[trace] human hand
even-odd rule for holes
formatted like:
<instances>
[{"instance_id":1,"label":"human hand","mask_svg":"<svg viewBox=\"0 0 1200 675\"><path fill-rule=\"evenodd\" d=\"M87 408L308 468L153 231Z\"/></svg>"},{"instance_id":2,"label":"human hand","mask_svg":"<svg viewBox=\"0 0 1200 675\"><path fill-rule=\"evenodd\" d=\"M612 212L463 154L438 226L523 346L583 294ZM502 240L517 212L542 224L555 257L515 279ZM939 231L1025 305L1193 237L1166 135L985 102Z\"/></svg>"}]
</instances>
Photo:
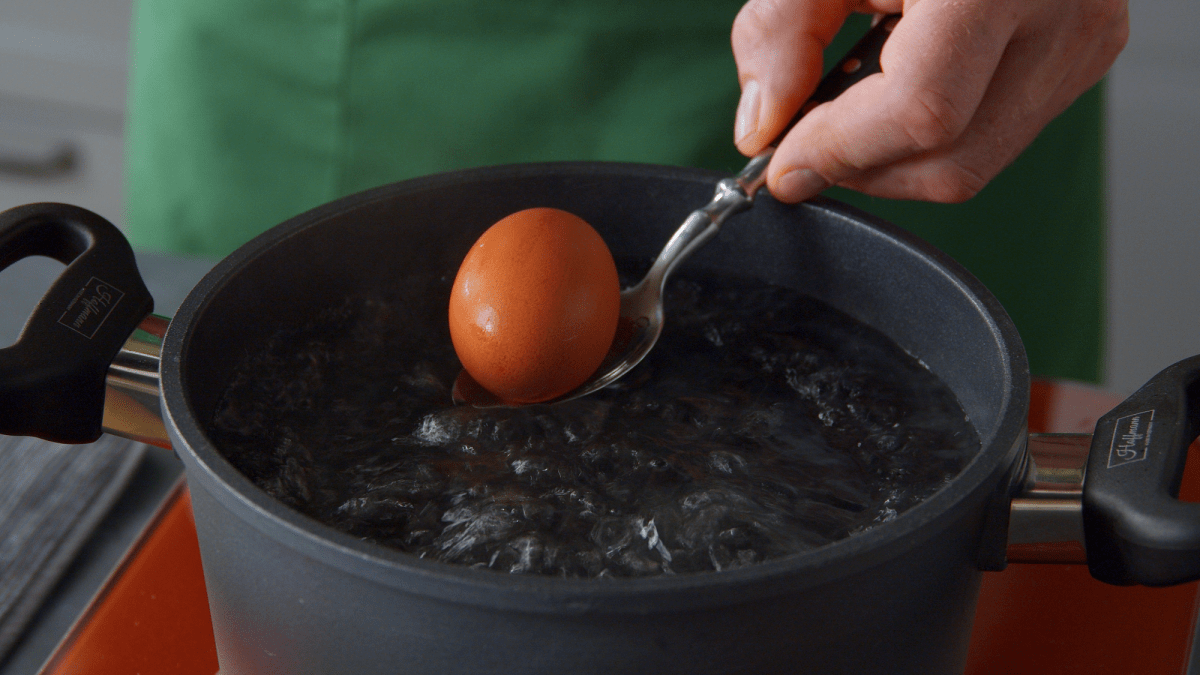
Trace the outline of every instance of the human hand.
<instances>
[{"instance_id":1,"label":"human hand","mask_svg":"<svg viewBox=\"0 0 1200 675\"><path fill-rule=\"evenodd\" d=\"M821 75L822 53L851 11L903 14L881 53L882 73L865 78L834 100L815 107L779 143L767 172L767 184L774 197L789 203L808 199L831 185L840 185L879 197L958 203L972 197L1028 146L1040 131L1107 72L1128 39L1127 0L756 0L749 0L733 23L732 44L743 93L734 127L738 150L751 157L771 144L813 91Z\"/></svg>"}]
</instances>

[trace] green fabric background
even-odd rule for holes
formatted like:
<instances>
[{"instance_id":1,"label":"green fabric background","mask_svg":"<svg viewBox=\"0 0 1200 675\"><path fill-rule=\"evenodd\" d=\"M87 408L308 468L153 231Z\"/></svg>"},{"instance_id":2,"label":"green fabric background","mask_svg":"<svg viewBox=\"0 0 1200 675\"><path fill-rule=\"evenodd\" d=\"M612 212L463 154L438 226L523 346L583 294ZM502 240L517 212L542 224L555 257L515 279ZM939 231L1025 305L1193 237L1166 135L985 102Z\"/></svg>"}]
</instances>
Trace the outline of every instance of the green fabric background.
<instances>
[{"instance_id":1,"label":"green fabric background","mask_svg":"<svg viewBox=\"0 0 1200 675\"><path fill-rule=\"evenodd\" d=\"M732 144L731 120L738 93L728 34L738 2L710 3L706 12L696 12L694 1L516 2L375 0L318 2L219 0L147 0L136 5L128 148L128 224L136 245L147 249L223 256L250 237L292 215L342 195L400 179L461 168L515 162L588 159L653 162L735 169L741 161Z\"/></svg>"},{"instance_id":2,"label":"green fabric background","mask_svg":"<svg viewBox=\"0 0 1200 675\"><path fill-rule=\"evenodd\" d=\"M136 249L222 257L251 237L297 213L344 195L405 178L468 167L515 162L566 160L616 160L738 170L745 162L732 145L732 120L739 93L729 42L730 26L743 0L641 0L492 2L473 0L138 0L135 7L127 144L127 230ZM1103 231L1102 91L1098 86L1050 126L1024 155L976 198L961 206L887 201L835 189L829 193L918 233L963 263L996 293L1013 317L1027 345L1034 374L1095 381L1100 377ZM829 52L844 51L866 20L859 16Z\"/></svg>"}]
</instances>

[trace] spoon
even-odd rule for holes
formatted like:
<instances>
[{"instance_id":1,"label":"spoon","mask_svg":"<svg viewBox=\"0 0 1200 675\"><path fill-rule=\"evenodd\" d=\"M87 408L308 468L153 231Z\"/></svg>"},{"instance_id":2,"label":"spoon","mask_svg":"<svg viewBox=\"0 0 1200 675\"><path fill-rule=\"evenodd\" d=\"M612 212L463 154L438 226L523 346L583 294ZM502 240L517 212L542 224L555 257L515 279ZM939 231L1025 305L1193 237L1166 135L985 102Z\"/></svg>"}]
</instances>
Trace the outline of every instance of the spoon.
<instances>
[{"instance_id":1,"label":"spoon","mask_svg":"<svg viewBox=\"0 0 1200 675\"><path fill-rule=\"evenodd\" d=\"M871 29L822 79L811 98L805 103L772 145L749 160L742 172L718 182L712 200L706 205L692 212L672 235L643 279L635 285L622 291L617 331L608 353L593 375L575 389L543 403L557 403L582 397L615 382L642 361L652 348L661 334L664 322L662 297L666 280L677 265L714 237L728 217L749 207L758 191L766 182L765 174L778 142L802 117L819 104L833 99L854 84L872 74L881 72L879 61L882 48L901 15L894 14L882 17ZM464 368L455 380L451 395L455 403L483 407L509 406L476 382Z\"/></svg>"}]
</instances>

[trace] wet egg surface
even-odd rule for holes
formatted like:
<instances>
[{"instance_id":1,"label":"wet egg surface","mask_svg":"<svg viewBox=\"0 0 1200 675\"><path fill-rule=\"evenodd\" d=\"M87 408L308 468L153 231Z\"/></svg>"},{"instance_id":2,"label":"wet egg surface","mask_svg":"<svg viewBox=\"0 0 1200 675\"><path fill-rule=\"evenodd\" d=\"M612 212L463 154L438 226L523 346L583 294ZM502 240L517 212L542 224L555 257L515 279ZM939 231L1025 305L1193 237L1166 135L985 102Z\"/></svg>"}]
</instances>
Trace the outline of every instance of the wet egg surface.
<instances>
[{"instance_id":1,"label":"wet egg surface","mask_svg":"<svg viewBox=\"0 0 1200 675\"><path fill-rule=\"evenodd\" d=\"M490 227L471 248L459 268L449 299L449 325L452 342L463 367L484 388L508 403L532 403L550 400L581 385L599 366L613 341L620 310L620 289L615 263L604 240L587 222L568 212L550 208L531 208L511 214Z\"/></svg>"}]
</instances>

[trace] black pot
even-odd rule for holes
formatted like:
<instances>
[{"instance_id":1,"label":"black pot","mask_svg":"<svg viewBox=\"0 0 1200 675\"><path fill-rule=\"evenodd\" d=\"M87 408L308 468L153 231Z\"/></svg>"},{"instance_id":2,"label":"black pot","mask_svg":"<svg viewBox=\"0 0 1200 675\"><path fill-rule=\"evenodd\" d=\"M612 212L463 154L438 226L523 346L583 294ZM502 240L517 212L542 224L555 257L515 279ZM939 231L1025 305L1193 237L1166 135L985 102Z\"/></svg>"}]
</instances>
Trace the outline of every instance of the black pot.
<instances>
[{"instance_id":1,"label":"black pot","mask_svg":"<svg viewBox=\"0 0 1200 675\"><path fill-rule=\"evenodd\" d=\"M982 571L1004 567L1011 501L1040 480L1027 451L1028 368L1017 332L993 296L955 262L903 231L842 204L822 199L791 207L762 196L686 264L692 269L746 273L803 291L882 331L929 366L956 394L982 439L982 450L957 478L930 498L882 526L813 551L727 572L623 580L591 581L509 575L431 562L356 539L294 512L266 495L230 465L205 434L219 395L242 356L282 326L298 326L322 308L362 289L389 287L441 308L442 324L413 329L444 331L444 299L415 281L429 272L452 275L469 246L489 224L522 207L553 206L576 213L596 226L619 259L650 260L687 212L707 202L718 176L694 170L615 164L557 164L498 167L409 180L347 197L289 220L248 243L211 270L171 320L161 347L161 411L169 441L186 465L222 673L624 673L958 673L963 668ZM130 252L115 229L91 213L60 205L32 205L0 214L0 264L37 252L70 263L15 346L0 353L0 393L6 401L0 431L84 442L99 435L103 405L108 429L166 444L159 429L133 430L139 396L157 406L153 337L167 322L152 316ZM1049 539L1084 539L1094 573L1112 582L1173 583L1200 577L1200 507L1175 501L1185 453L1200 421L1200 358L1169 369L1102 422L1092 445L1085 509L1052 518Z\"/></svg>"}]
</instances>

